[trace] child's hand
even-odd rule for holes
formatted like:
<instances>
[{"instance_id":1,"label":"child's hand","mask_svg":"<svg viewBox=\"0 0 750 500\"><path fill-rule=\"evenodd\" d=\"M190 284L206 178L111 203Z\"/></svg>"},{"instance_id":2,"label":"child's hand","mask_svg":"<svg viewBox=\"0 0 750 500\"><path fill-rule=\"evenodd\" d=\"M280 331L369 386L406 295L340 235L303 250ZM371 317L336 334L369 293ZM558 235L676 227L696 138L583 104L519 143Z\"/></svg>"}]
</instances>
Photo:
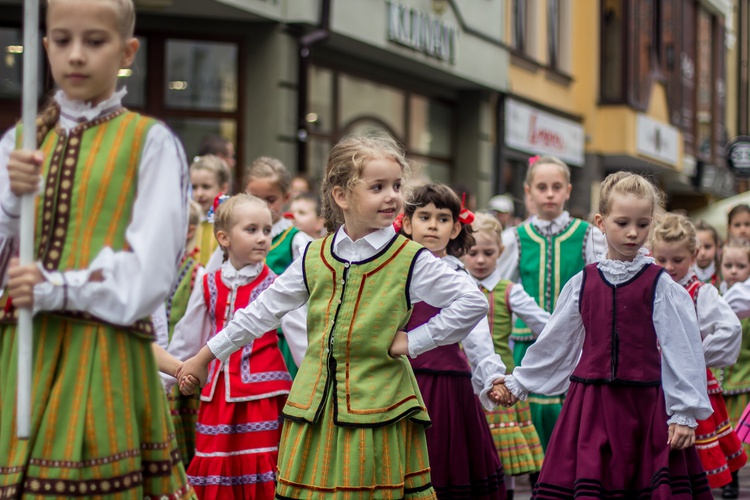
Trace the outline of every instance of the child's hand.
<instances>
[{"instance_id":1,"label":"child's hand","mask_svg":"<svg viewBox=\"0 0 750 500\"><path fill-rule=\"evenodd\" d=\"M182 393L187 395L191 393L197 386L203 387L206 383L208 375L208 365L215 357L208 347L204 346L195 357L189 359L182 364L177 371L176 376Z\"/></svg>"},{"instance_id":2,"label":"child's hand","mask_svg":"<svg viewBox=\"0 0 750 500\"><path fill-rule=\"evenodd\" d=\"M40 151L20 150L13 150L10 155L7 167L10 183L11 192L15 195L20 197L26 194L36 193L39 188L41 169L44 158L44 154Z\"/></svg>"},{"instance_id":3,"label":"child's hand","mask_svg":"<svg viewBox=\"0 0 750 500\"><path fill-rule=\"evenodd\" d=\"M44 278L36 263L24 266L20 266L18 257L11 259L8 271L8 281L7 286L9 294L13 301L13 305L19 308L29 308L33 307L34 298L33 291L36 284L44 281Z\"/></svg>"},{"instance_id":4,"label":"child's hand","mask_svg":"<svg viewBox=\"0 0 750 500\"><path fill-rule=\"evenodd\" d=\"M395 358L402 355L409 355L408 346L408 337L406 331L398 331L394 337L391 346L389 350L389 355Z\"/></svg>"},{"instance_id":5,"label":"child's hand","mask_svg":"<svg viewBox=\"0 0 750 500\"><path fill-rule=\"evenodd\" d=\"M668 444L671 449L682 450L694 445L695 441L695 430L687 426L675 424L670 424L669 429L669 433Z\"/></svg>"},{"instance_id":6,"label":"child's hand","mask_svg":"<svg viewBox=\"0 0 750 500\"><path fill-rule=\"evenodd\" d=\"M492 401L505 407L509 407L516 403L517 399L507 388L504 383L504 378L499 378L493 381L493 388L488 395Z\"/></svg>"},{"instance_id":7,"label":"child's hand","mask_svg":"<svg viewBox=\"0 0 750 500\"><path fill-rule=\"evenodd\" d=\"M199 381L191 375L187 375L189 376L184 377L182 382L180 384L180 390L183 395L188 396L192 395L197 387L199 386Z\"/></svg>"}]
</instances>

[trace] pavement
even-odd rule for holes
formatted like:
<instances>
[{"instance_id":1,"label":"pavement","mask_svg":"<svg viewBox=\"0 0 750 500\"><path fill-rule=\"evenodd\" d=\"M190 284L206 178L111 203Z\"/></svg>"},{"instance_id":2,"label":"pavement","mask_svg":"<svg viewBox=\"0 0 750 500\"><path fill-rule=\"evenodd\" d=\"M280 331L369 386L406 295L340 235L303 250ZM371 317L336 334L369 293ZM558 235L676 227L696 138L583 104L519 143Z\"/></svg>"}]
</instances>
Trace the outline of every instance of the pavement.
<instances>
[{"instance_id":1,"label":"pavement","mask_svg":"<svg viewBox=\"0 0 750 500\"><path fill-rule=\"evenodd\" d=\"M528 476L516 477L516 486L514 500L526 500L530 499L531 491L531 487L528 480ZM750 499L750 466L747 466L740 470L740 492L739 499ZM714 498L721 499L721 489L713 490Z\"/></svg>"}]
</instances>

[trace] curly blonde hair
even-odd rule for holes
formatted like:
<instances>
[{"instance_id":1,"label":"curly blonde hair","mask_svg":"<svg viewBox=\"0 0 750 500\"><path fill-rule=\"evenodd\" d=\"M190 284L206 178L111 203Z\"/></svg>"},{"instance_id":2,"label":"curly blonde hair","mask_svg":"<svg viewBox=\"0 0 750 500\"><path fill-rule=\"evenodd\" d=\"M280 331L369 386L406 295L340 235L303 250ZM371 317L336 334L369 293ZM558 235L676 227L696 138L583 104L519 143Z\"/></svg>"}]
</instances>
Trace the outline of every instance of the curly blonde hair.
<instances>
[{"instance_id":1,"label":"curly blonde hair","mask_svg":"<svg viewBox=\"0 0 750 500\"><path fill-rule=\"evenodd\" d=\"M671 213L666 213L655 225L649 234L649 248L653 250L654 246L659 242L674 243L684 243L691 255L695 255L698 248L697 230L691 220L684 215Z\"/></svg>"},{"instance_id":2,"label":"curly blonde hair","mask_svg":"<svg viewBox=\"0 0 750 500\"><path fill-rule=\"evenodd\" d=\"M652 213L658 213L663 209L665 196L663 192L643 176L630 172L620 171L615 173L608 175L601 184L600 190L599 211L600 215L605 216L609 214L611 209L613 197L616 195L623 195L632 194L639 198L648 198L652 203Z\"/></svg>"}]
</instances>

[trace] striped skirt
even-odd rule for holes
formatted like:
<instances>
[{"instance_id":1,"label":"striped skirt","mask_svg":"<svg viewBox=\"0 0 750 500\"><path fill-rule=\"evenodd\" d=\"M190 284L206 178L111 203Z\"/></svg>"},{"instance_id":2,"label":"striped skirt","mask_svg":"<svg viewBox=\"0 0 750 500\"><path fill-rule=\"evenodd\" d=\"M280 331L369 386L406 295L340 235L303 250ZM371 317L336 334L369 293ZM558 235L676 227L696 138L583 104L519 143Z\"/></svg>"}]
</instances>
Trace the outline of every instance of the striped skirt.
<instances>
[{"instance_id":1,"label":"striped skirt","mask_svg":"<svg viewBox=\"0 0 750 500\"><path fill-rule=\"evenodd\" d=\"M532 421L528 403L520 401L510 408L498 407L490 412L485 412L492 436L506 475L520 475L528 473L538 472L541 468L544 455L542 449L539 437Z\"/></svg>"},{"instance_id":2,"label":"striped skirt","mask_svg":"<svg viewBox=\"0 0 750 500\"><path fill-rule=\"evenodd\" d=\"M187 482L150 342L121 330L96 323L84 323L40 314L34 321L31 439L18 441L15 431L15 409L17 374L17 356L16 327L11 325L0 325L0 498L18 498L22 496L57 497L93 496L110 499L179 499L196 497Z\"/></svg>"},{"instance_id":3,"label":"striped skirt","mask_svg":"<svg viewBox=\"0 0 750 500\"><path fill-rule=\"evenodd\" d=\"M189 465L195 453L196 425L200 403L200 392L196 391L192 396L184 396L179 390L178 385L175 385L170 394L167 395L169 404L170 413L180 451L181 458L186 469Z\"/></svg>"},{"instance_id":4,"label":"striped skirt","mask_svg":"<svg viewBox=\"0 0 750 500\"><path fill-rule=\"evenodd\" d=\"M287 420L284 424L280 447L276 499L333 499L362 500L375 498L386 500L402 499L409 500L437 499L430 481L430 471L424 427L405 418L393 424L371 428L353 428L334 425L330 393L321 418L316 424Z\"/></svg>"}]
</instances>

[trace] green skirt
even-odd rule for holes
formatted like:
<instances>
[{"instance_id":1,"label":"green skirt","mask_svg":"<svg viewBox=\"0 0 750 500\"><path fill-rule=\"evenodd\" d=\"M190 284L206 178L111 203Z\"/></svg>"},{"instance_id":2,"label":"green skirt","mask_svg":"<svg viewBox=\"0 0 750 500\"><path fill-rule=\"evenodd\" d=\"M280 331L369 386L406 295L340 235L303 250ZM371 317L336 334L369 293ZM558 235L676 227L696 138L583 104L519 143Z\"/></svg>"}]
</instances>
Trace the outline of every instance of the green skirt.
<instances>
[{"instance_id":1,"label":"green skirt","mask_svg":"<svg viewBox=\"0 0 750 500\"><path fill-rule=\"evenodd\" d=\"M520 401L511 408L499 407L490 412L485 412L495 445L506 475L520 475L540 471L544 455L542 449L539 437L532 421L528 403Z\"/></svg>"},{"instance_id":2,"label":"green skirt","mask_svg":"<svg viewBox=\"0 0 750 500\"><path fill-rule=\"evenodd\" d=\"M546 452L554 427L562 410L563 400L563 396L548 396L532 393L530 393L528 399L531 415L531 419L538 434L544 452ZM516 340L514 344L514 350L513 354L515 366L520 366L527 350L532 345L534 341L524 341Z\"/></svg>"},{"instance_id":3,"label":"green skirt","mask_svg":"<svg viewBox=\"0 0 750 500\"><path fill-rule=\"evenodd\" d=\"M198 414L200 406L200 391L196 391L192 396L184 396L179 390L178 385L175 385L170 394L167 395L168 399L171 418L180 452L182 461L186 471L195 453L196 435L196 426Z\"/></svg>"},{"instance_id":4,"label":"green skirt","mask_svg":"<svg viewBox=\"0 0 750 500\"><path fill-rule=\"evenodd\" d=\"M0 325L0 498L95 496L108 499L165 498L172 500L196 497L187 482L152 350L150 341L102 324L80 322L42 314L34 319L33 367L31 432L29 440L17 440L16 435L17 338L15 325Z\"/></svg>"},{"instance_id":5,"label":"green skirt","mask_svg":"<svg viewBox=\"0 0 750 500\"><path fill-rule=\"evenodd\" d=\"M332 499L363 500L372 498L417 500L436 499L430 480L430 471L424 427L405 418L386 426L367 428L356 428L336 426L333 422L333 405L329 403L331 398L329 393L320 421L314 424L285 420L279 449L276 499Z\"/></svg>"}]
</instances>

